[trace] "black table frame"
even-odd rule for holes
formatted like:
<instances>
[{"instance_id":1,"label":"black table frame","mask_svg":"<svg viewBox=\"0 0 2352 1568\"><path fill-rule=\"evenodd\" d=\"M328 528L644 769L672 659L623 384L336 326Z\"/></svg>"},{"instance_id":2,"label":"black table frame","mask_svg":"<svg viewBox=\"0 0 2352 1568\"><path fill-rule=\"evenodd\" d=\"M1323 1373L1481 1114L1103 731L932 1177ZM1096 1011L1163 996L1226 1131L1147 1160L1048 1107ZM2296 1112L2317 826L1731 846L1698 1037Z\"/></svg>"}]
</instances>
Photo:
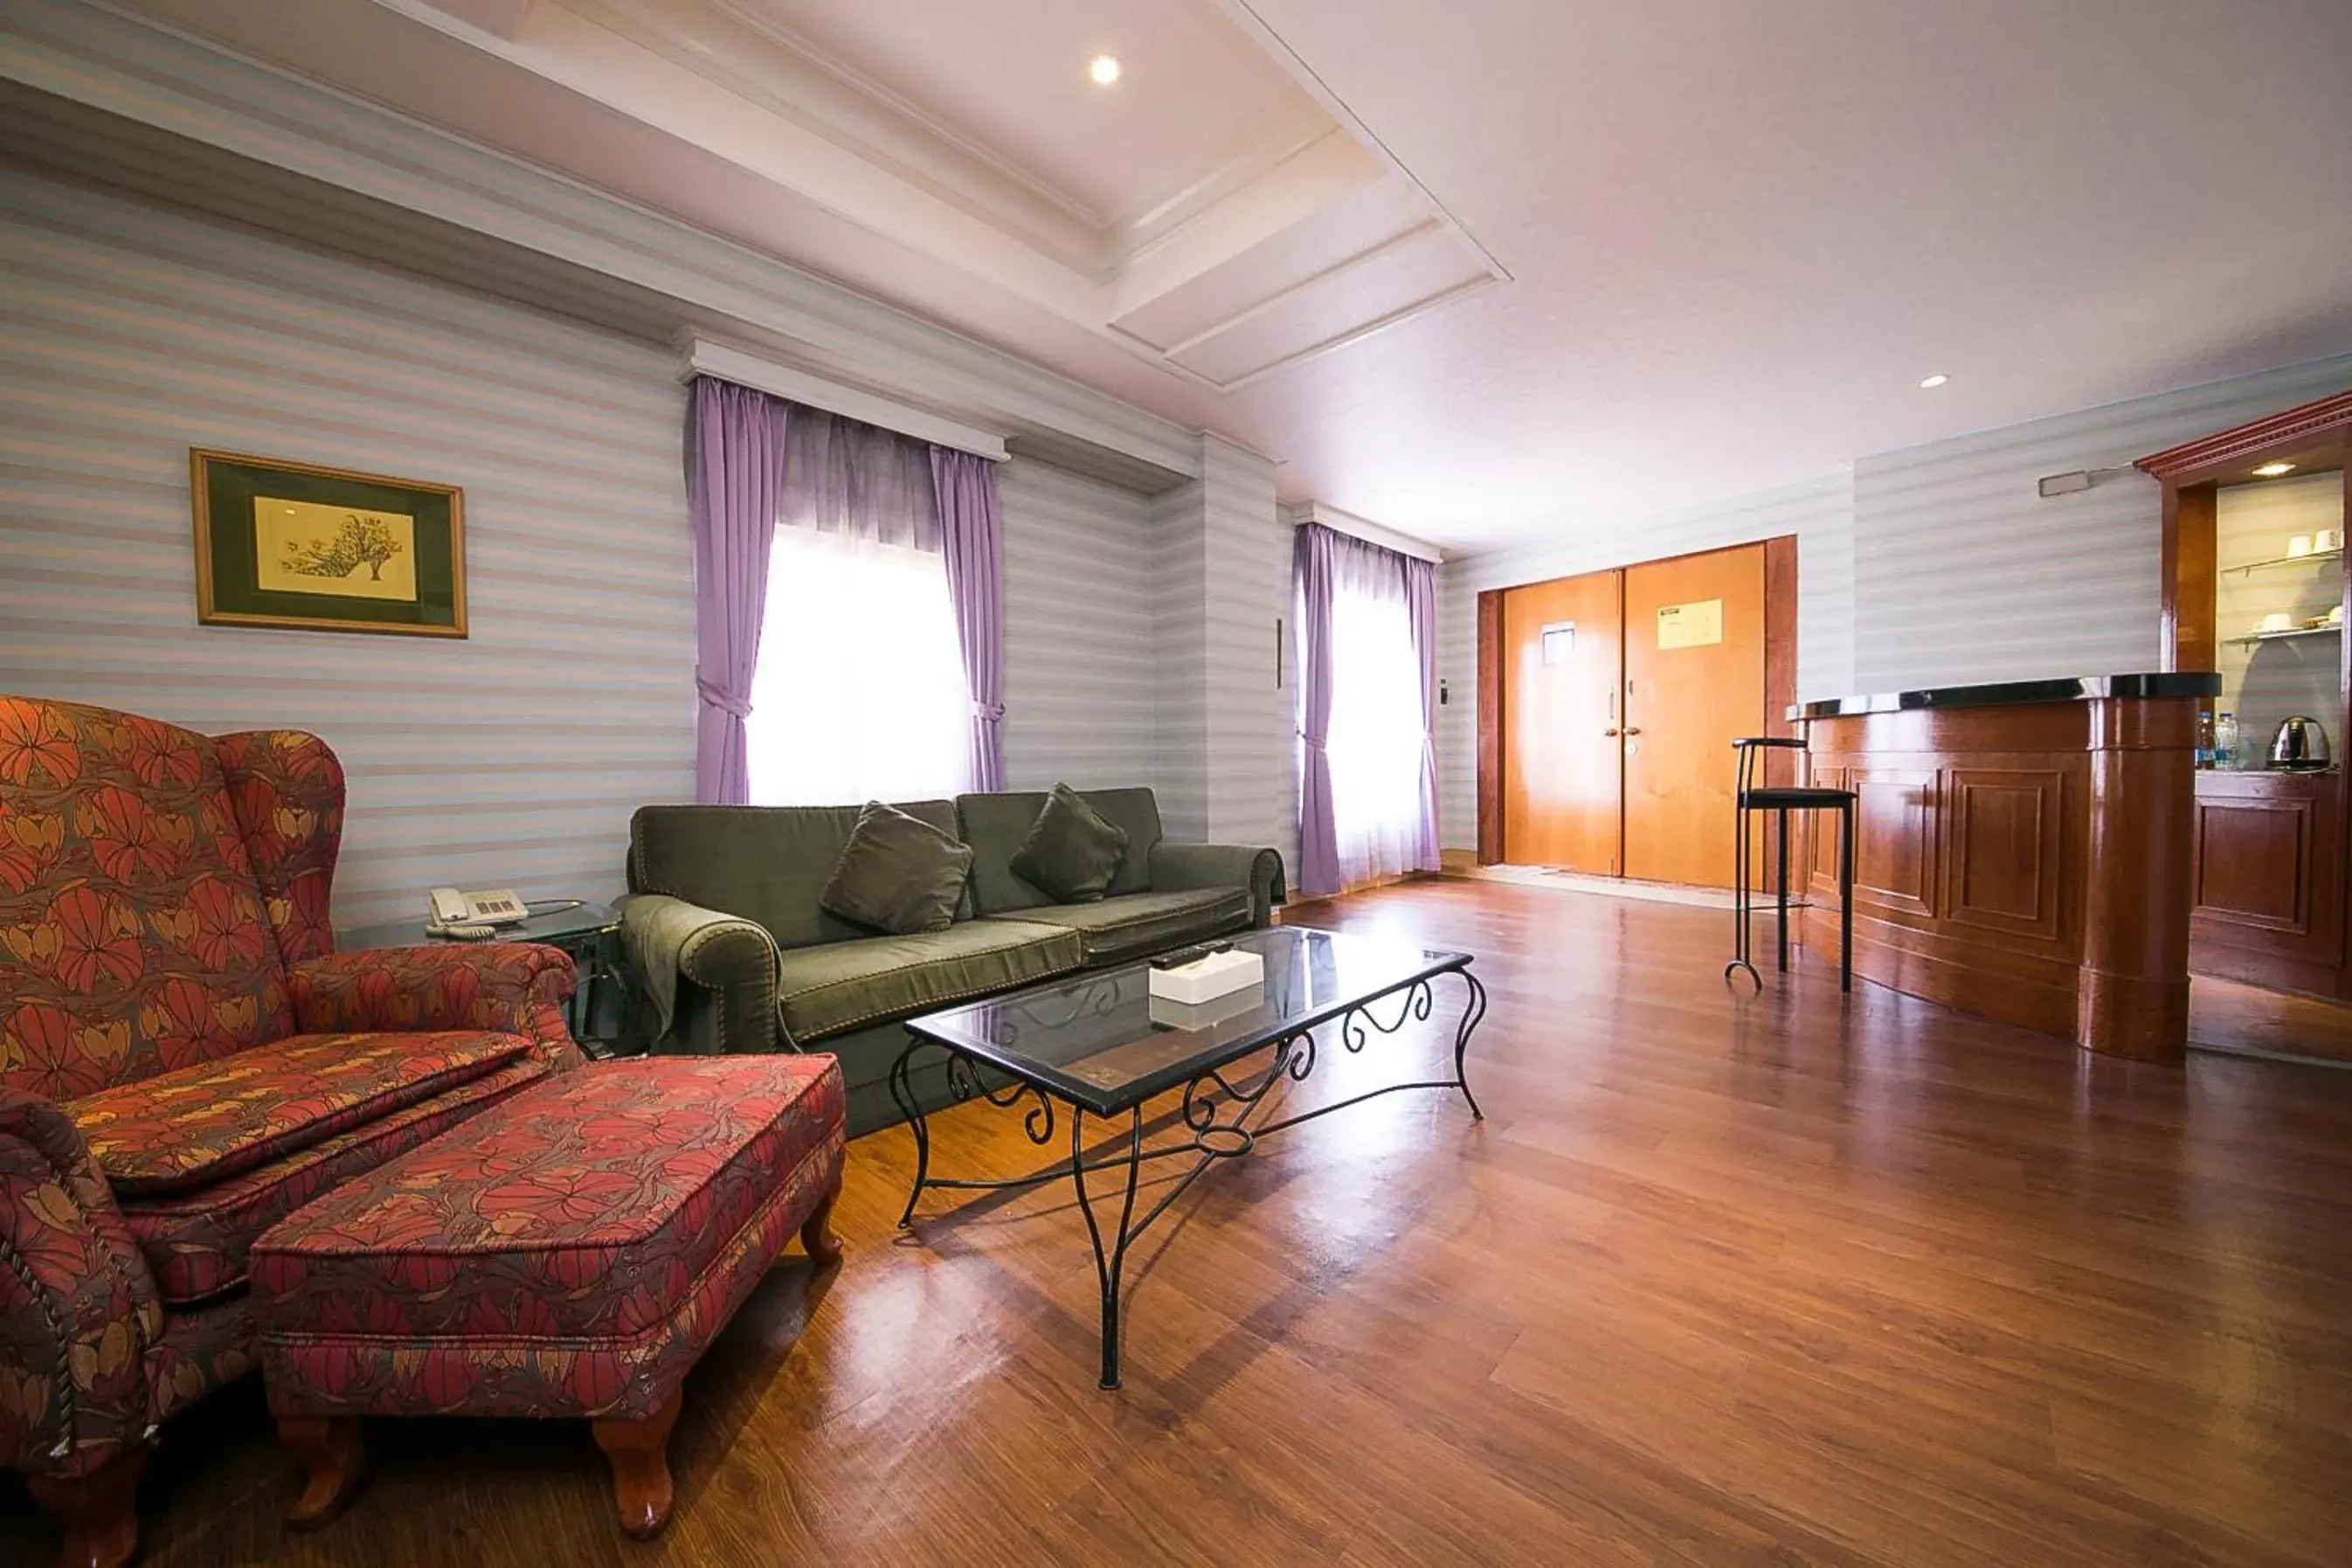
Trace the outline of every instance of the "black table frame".
<instances>
[{"instance_id":1,"label":"black table frame","mask_svg":"<svg viewBox=\"0 0 2352 1568\"><path fill-rule=\"evenodd\" d=\"M1100 1388L1120 1386L1121 1289L1125 1263L1132 1244L1213 1164L1248 1155L1258 1138L1389 1093L1423 1089L1458 1090L1476 1120L1484 1117L1464 1073L1467 1045L1486 1009L1486 991L1470 969L1472 955L1450 954L1431 971L1301 1019L1283 1034L1238 1046L1216 1060L1189 1066L1171 1082L1141 1078L1090 1110L1111 1127L1123 1116L1125 1151L1088 1159L1086 1149L1087 1104L1023 1071L1017 1061L984 1056L922 1032L923 1019L908 1022L909 1042L892 1064L888 1083L916 1140L916 1176L898 1226L910 1227L917 1203L926 1188L1002 1190L1032 1186L1066 1176L1073 1184L1092 1246L1100 1293ZM1374 1034L1390 1035L1433 1014L1433 981L1451 973L1466 983L1465 1006L1455 1032L1453 1078L1393 1083L1272 1122L1254 1121L1279 1082L1305 1082L1319 1059L1316 1030L1336 1023L1344 1050L1360 1054ZM956 1104L978 1098L1009 1110L1034 1099L1023 1116L1023 1129L1034 1145L1047 1146L1055 1137L1057 1102L1070 1111L1070 1158L1024 1176L989 1180L935 1177L929 1175L929 1134L913 1087L912 1059L925 1048L946 1053L946 1077ZM1189 1137L1146 1147L1143 1103L1181 1086L1180 1117ZM1147 1161L1193 1155L1192 1166L1137 1219L1135 1210L1140 1171ZM1124 1191L1115 1228L1097 1218L1087 1175L1125 1166ZM1254 1055L1273 1053L1255 1082L1227 1071ZM1372 1006L1402 996L1395 1019L1384 1023ZM1012 1080L995 1087L982 1074Z\"/></svg>"}]
</instances>

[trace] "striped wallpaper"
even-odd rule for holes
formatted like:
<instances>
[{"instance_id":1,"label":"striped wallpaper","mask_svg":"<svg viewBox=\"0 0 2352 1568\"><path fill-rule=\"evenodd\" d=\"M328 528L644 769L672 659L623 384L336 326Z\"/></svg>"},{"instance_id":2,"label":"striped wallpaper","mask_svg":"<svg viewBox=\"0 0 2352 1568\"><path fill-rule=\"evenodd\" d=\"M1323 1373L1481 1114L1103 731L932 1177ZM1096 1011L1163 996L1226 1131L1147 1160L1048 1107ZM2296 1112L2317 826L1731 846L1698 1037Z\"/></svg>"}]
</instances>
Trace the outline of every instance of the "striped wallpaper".
<instances>
[{"instance_id":1,"label":"striped wallpaper","mask_svg":"<svg viewBox=\"0 0 2352 1568\"><path fill-rule=\"evenodd\" d=\"M1154 496L1149 504L1150 559L1155 716L1155 778L1165 830L1171 839L1207 841L1209 820L1208 755L1207 536L1202 525L1203 486L1192 481Z\"/></svg>"},{"instance_id":2,"label":"striped wallpaper","mask_svg":"<svg viewBox=\"0 0 2352 1568\"><path fill-rule=\"evenodd\" d=\"M1038 790L1062 780L1081 788L1151 784L1157 777L1150 504L1143 496L1024 457L1001 465L1006 605L1004 756L1006 787Z\"/></svg>"},{"instance_id":3,"label":"striped wallpaper","mask_svg":"<svg viewBox=\"0 0 2352 1568\"><path fill-rule=\"evenodd\" d=\"M2154 669L2159 657L2160 509L2157 482L2137 473L2116 474L2075 495L2042 499L2036 480L2049 474L2120 466L2165 447L2352 386L2351 356L2057 416L1863 459L1855 465L1854 649L1858 686L1874 691L1945 684Z\"/></svg>"},{"instance_id":4,"label":"striped wallpaper","mask_svg":"<svg viewBox=\"0 0 2352 1568\"><path fill-rule=\"evenodd\" d=\"M11 277L0 337L0 687L121 706L215 732L256 724L314 728L334 745L351 774L351 812L334 917L345 926L408 914L435 884L514 885L529 896L617 894L628 814L639 802L692 796L694 613L680 465L683 397L669 351L608 332L36 174L0 169L0 266ZM1011 788L1173 783L1171 832L1198 838L1205 831L1208 692L1207 533L1198 482L1167 494L1191 506L1189 585L1168 592L1152 520L1168 504L1026 457L1000 469L1006 534L1006 779ZM463 643L196 626L185 462L189 445L215 446L457 484L466 487L472 635ZM1154 615L1190 614L1191 682L1160 727L1163 664Z\"/></svg>"},{"instance_id":5,"label":"striped wallpaper","mask_svg":"<svg viewBox=\"0 0 2352 1568\"><path fill-rule=\"evenodd\" d=\"M0 169L0 270L9 277L0 331L0 687L120 706L214 732L260 725L312 728L332 743L350 772L351 808L334 916L345 925L415 912L431 884L512 885L530 895L617 894L628 813L635 802L691 793L693 623L680 462L682 394L664 351L557 319L15 171ZM470 639L449 641L196 625L186 464L197 444L452 483L466 488Z\"/></svg>"},{"instance_id":6,"label":"striped wallpaper","mask_svg":"<svg viewBox=\"0 0 2352 1568\"><path fill-rule=\"evenodd\" d=\"M1296 753L1289 692L1276 685L1276 627L1290 615L1292 530L1276 506L1273 463L1212 435L1203 439L1202 486L1207 591L1203 627L1207 714L1207 838L1211 842L1275 845L1296 874Z\"/></svg>"}]
</instances>

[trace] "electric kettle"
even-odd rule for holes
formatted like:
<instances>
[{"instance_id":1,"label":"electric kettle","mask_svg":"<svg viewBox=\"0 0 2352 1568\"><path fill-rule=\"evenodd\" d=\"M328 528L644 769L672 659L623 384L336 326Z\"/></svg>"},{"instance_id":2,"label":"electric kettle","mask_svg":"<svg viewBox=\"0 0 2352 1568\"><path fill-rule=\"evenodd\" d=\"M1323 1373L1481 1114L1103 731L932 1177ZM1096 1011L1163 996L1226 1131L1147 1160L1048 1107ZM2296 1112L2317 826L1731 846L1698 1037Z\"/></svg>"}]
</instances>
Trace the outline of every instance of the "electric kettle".
<instances>
[{"instance_id":1,"label":"electric kettle","mask_svg":"<svg viewBox=\"0 0 2352 1568\"><path fill-rule=\"evenodd\" d=\"M2316 719L2303 715L2286 717L2277 727L2270 751L2270 767L2281 769L2315 769L2326 768L2330 762L2329 746L2324 729Z\"/></svg>"}]
</instances>

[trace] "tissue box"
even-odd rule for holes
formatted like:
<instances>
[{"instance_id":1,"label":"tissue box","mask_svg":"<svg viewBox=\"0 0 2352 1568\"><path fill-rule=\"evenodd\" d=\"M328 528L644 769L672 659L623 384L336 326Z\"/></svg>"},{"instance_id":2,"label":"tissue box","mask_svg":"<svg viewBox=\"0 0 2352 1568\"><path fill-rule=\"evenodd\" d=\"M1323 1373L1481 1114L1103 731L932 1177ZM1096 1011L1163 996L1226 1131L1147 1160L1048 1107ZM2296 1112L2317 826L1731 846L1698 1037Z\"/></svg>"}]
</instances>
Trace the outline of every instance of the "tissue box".
<instances>
[{"instance_id":1,"label":"tissue box","mask_svg":"<svg viewBox=\"0 0 2352 1568\"><path fill-rule=\"evenodd\" d=\"M1153 968L1149 971L1150 996L1177 1003L1198 1004L1253 988L1263 988L1264 960L1256 952L1233 949L1171 968Z\"/></svg>"}]
</instances>

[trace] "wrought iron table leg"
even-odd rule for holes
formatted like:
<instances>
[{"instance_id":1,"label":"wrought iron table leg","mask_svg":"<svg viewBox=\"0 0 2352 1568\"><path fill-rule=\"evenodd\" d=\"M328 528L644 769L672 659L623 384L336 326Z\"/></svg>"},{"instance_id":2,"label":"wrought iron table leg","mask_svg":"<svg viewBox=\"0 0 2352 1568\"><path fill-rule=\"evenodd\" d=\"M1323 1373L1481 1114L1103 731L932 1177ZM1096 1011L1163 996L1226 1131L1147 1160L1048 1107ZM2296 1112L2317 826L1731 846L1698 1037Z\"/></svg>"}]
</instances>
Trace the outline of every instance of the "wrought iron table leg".
<instances>
[{"instance_id":1,"label":"wrought iron table leg","mask_svg":"<svg viewBox=\"0 0 2352 1568\"><path fill-rule=\"evenodd\" d=\"M894 1098L914 1136L917 1155L915 1178L898 1224L902 1229L910 1224L918 1199L926 1184L929 1152L927 1121L918 1103L911 1082L910 1059L920 1041L912 1038L894 1062L887 1080Z\"/></svg>"},{"instance_id":2,"label":"wrought iron table leg","mask_svg":"<svg viewBox=\"0 0 2352 1568\"><path fill-rule=\"evenodd\" d=\"M1483 1113L1466 1081L1465 1065L1466 1049L1472 1035L1486 1011L1486 993L1481 982L1470 969L1464 967L1458 971L1467 984L1469 996L1464 1014L1458 1025L1454 1048L1455 1082L1476 1120L1483 1120Z\"/></svg>"},{"instance_id":3,"label":"wrought iron table leg","mask_svg":"<svg viewBox=\"0 0 2352 1568\"><path fill-rule=\"evenodd\" d=\"M1119 1220L1107 1253L1104 1230L1096 1218L1087 1184L1084 1133L1085 1111L1073 1106L1071 1170L1080 1209L1085 1218L1097 1266L1100 1296L1100 1387L1108 1391L1120 1386L1120 1291L1125 1254L1134 1233L1130 1228L1142 1158L1142 1111L1139 1105L1130 1111L1126 1182Z\"/></svg>"}]
</instances>

